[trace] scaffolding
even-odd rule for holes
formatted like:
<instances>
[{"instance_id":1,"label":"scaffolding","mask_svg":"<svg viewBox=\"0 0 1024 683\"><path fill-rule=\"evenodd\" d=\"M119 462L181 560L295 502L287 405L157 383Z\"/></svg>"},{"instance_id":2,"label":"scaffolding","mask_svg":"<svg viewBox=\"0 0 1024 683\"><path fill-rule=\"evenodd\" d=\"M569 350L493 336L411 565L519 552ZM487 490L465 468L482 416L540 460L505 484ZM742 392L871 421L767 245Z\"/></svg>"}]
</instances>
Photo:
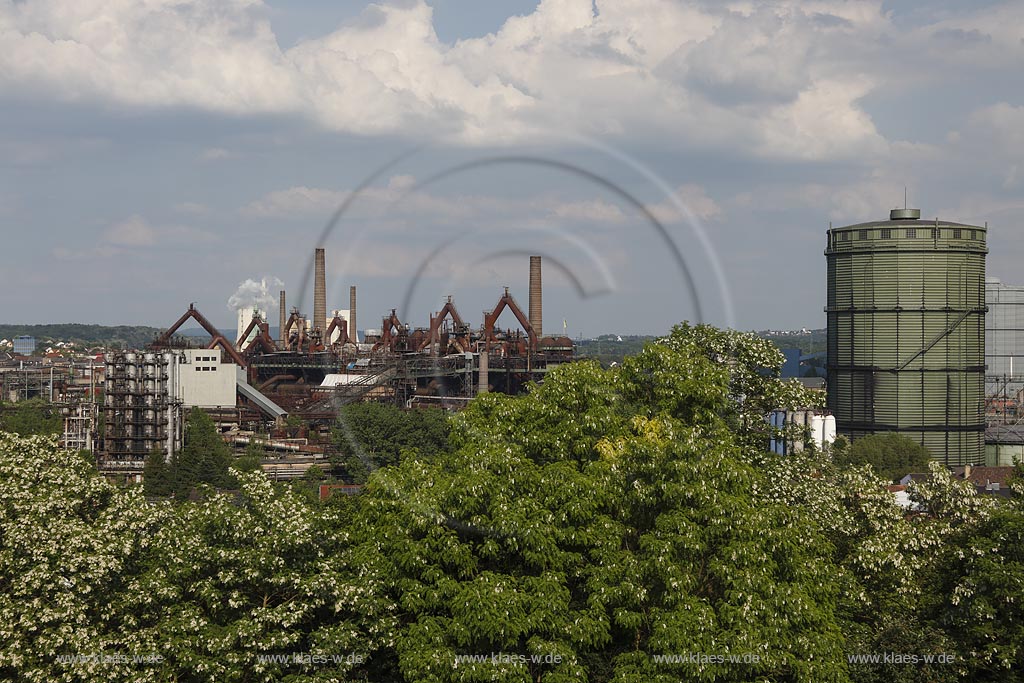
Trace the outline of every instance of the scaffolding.
<instances>
[{"instance_id":1,"label":"scaffolding","mask_svg":"<svg viewBox=\"0 0 1024 683\"><path fill-rule=\"evenodd\" d=\"M146 457L154 452L161 452L168 461L180 448L182 439L182 405L174 390L177 370L177 356L173 353L125 353L118 352L107 357L105 377L105 438L101 466L110 469L142 469Z\"/></svg>"},{"instance_id":2,"label":"scaffolding","mask_svg":"<svg viewBox=\"0 0 1024 683\"><path fill-rule=\"evenodd\" d=\"M80 402L63 404L60 409L64 417L64 429L61 444L66 450L82 450L93 451L97 424L98 410L94 401L90 399L88 402Z\"/></svg>"}]
</instances>

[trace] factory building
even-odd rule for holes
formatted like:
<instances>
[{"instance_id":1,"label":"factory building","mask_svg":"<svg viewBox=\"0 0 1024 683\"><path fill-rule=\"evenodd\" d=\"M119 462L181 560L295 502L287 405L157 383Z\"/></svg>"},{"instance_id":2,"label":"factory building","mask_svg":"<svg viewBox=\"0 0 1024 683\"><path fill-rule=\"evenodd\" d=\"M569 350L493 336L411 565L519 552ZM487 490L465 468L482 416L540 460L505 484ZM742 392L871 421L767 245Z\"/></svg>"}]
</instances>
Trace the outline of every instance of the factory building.
<instances>
[{"instance_id":1,"label":"factory building","mask_svg":"<svg viewBox=\"0 0 1024 683\"><path fill-rule=\"evenodd\" d=\"M779 455L790 455L812 448L820 452L836 440L836 422L835 417L817 409L799 409L797 410L774 410L769 415L769 422L774 432L770 440L769 451Z\"/></svg>"},{"instance_id":2,"label":"factory building","mask_svg":"<svg viewBox=\"0 0 1024 683\"><path fill-rule=\"evenodd\" d=\"M948 465L984 463L985 283L986 228L937 220L921 220L917 209L895 209L887 220L828 229L826 252L827 267L828 407L836 419L838 432L854 438L883 431L902 433L927 447L936 459Z\"/></svg>"},{"instance_id":3,"label":"factory building","mask_svg":"<svg viewBox=\"0 0 1024 683\"><path fill-rule=\"evenodd\" d=\"M324 321L324 325L322 329L329 330L331 323L334 319L339 318L343 320L347 323L351 321L350 316L350 310L346 309L334 309L328 319ZM333 344L337 343L344 333L350 333L348 329L343 330L337 327L329 334L329 339L325 340L325 344Z\"/></svg>"},{"instance_id":4,"label":"factory building","mask_svg":"<svg viewBox=\"0 0 1024 683\"><path fill-rule=\"evenodd\" d=\"M986 464L991 466L1012 465L1014 461L1024 459L1024 286L1002 283L998 278L986 278L986 300L987 308L985 328L986 334L985 350L986 370Z\"/></svg>"},{"instance_id":5,"label":"factory building","mask_svg":"<svg viewBox=\"0 0 1024 683\"><path fill-rule=\"evenodd\" d=\"M154 451L161 451L168 459L181 448L183 432L182 425L182 405L178 395L178 354L174 352L123 353L118 352L107 355L105 362L104 409L105 422L104 453L99 464L104 471L131 473L139 472L146 457Z\"/></svg>"},{"instance_id":6,"label":"factory building","mask_svg":"<svg viewBox=\"0 0 1024 683\"><path fill-rule=\"evenodd\" d=\"M235 408L237 400L237 366L231 361L223 362L221 353L217 350L201 349L186 349L179 353L179 379L177 396L185 409L196 407L209 409L214 408Z\"/></svg>"},{"instance_id":7,"label":"factory building","mask_svg":"<svg viewBox=\"0 0 1024 683\"><path fill-rule=\"evenodd\" d=\"M37 344L35 337L24 335L22 336L18 336L13 339L13 353L20 356L31 356L35 351Z\"/></svg>"},{"instance_id":8,"label":"factory building","mask_svg":"<svg viewBox=\"0 0 1024 683\"><path fill-rule=\"evenodd\" d=\"M987 278L985 290L987 311L985 321L986 394L990 396L1002 393L1015 394L1024 388L1024 286L1004 284L997 278Z\"/></svg>"}]
</instances>

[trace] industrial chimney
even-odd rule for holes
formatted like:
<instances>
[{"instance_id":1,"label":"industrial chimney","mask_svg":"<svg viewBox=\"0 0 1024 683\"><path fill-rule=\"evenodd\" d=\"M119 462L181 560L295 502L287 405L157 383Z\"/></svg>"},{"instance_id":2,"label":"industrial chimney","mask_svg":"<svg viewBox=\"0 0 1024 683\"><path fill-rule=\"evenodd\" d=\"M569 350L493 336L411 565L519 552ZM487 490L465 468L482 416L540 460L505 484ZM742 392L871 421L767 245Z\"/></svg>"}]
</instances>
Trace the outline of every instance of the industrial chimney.
<instances>
[{"instance_id":1,"label":"industrial chimney","mask_svg":"<svg viewBox=\"0 0 1024 683\"><path fill-rule=\"evenodd\" d=\"M541 266L541 256L530 256L529 306L528 315L530 324L533 329L538 340L542 335L542 289Z\"/></svg>"},{"instance_id":2,"label":"industrial chimney","mask_svg":"<svg viewBox=\"0 0 1024 683\"><path fill-rule=\"evenodd\" d=\"M358 343L357 333L356 310L356 286L352 285L350 288L349 330L349 336L353 343Z\"/></svg>"},{"instance_id":3,"label":"industrial chimney","mask_svg":"<svg viewBox=\"0 0 1024 683\"><path fill-rule=\"evenodd\" d=\"M285 289L280 291L279 310L279 337L283 348L286 343L285 334L285 329L287 322L286 293Z\"/></svg>"},{"instance_id":4,"label":"industrial chimney","mask_svg":"<svg viewBox=\"0 0 1024 683\"><path fill-rule=\"evenodd\" d=\"M315 272L314 295L314 305L312 327L325 330L327 322L326 289L325 254L324 248L315 249Z\"/></svg>"}]
</instances>

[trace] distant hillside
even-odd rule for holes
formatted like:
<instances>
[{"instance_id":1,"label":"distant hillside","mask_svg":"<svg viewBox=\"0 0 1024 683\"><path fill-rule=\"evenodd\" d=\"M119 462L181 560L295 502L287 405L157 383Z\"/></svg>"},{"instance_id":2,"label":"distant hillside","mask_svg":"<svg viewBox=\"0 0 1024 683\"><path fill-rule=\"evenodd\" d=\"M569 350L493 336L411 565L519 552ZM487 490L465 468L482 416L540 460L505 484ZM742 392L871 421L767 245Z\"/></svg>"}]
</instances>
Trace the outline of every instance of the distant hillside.
<instances>
[{"instance_id":1,"label":"distant hillside","mask_svg":"<svg viewBox=\"0 0 1024 683\"><path fill-rule=\"evenodd\" d=\"M607 366L613 362L621 363L626 356L634 355L640 352L645 344L656 339L658 337L646 335L625 335L605 334L593 339L575 340L575 349L577 357L595 359Z\"/></svg>"},{"instance_id":2,"label":"distant hillside","mask_svg":"<svg viewBox=\"0 0 1024 683\"><path fill-rule=\"evenodd\" d=\"M66 324L31 325L0 325L0 339L10 339L24 335L36 337L40 344L48 340L57 341L72 341L83 345L138 349L144 348L166 329L146 326L109 326L70 323ZM208 332L199 327L183 327L177 331L175 336L209 338ZM219 327L220 331L230 338L236 333L234 328ZM277 339L277 326L270 328L271 337Z\"/></svg>"},{"instance_id":3,"label":"distant hillside","mask_svg":"<svg viewBox=\"0 0 1024 683\"><path fill-rule=\"evenodd\" d=\"M0 325L0 338L12 339L17 336L27 335L35 337L40 343L47 340L62 341L72 341L86 345L95 345L116 346L128 348L140 348L146 346L162 331L158 328L145 326L106 326L70 323L64 324L30 325Z\"/></svg>"},{"instance_id":4,"label":"distant hillside","mask_svg":"<svg viewBox=\"0 0 1024 683\"><path fill-rule=\"evenodd\" d=\"M774 342L780 349L791 348L799 348L803 354L819 353L825 351L827 346L827 334L825 329L813 329L804 333L794 332L760 331L755 334Z\"/></svg>"}]
</instances>

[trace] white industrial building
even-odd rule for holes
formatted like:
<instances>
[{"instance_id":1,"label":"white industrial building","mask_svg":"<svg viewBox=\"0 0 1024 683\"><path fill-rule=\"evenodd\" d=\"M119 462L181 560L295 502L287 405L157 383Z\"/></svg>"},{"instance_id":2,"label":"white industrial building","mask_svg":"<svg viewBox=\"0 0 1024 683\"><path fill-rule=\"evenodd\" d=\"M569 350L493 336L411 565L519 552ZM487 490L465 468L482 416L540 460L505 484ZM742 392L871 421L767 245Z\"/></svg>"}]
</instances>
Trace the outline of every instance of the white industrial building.
<instances>
[{"instance_id":1,"label":"white industrial building","mask_svg":"<svg viewBox=\"0 0 1024 683\"><path fill-rule=\"evenodd\" d=\"M192 407L209 408L234 408L236 404L237 384L240 369L231 361L223 362L220 350L198 349L182 350L178 357L180 366L178 370L178 396L186 410Z\"/></svg>"}]
</instances>

